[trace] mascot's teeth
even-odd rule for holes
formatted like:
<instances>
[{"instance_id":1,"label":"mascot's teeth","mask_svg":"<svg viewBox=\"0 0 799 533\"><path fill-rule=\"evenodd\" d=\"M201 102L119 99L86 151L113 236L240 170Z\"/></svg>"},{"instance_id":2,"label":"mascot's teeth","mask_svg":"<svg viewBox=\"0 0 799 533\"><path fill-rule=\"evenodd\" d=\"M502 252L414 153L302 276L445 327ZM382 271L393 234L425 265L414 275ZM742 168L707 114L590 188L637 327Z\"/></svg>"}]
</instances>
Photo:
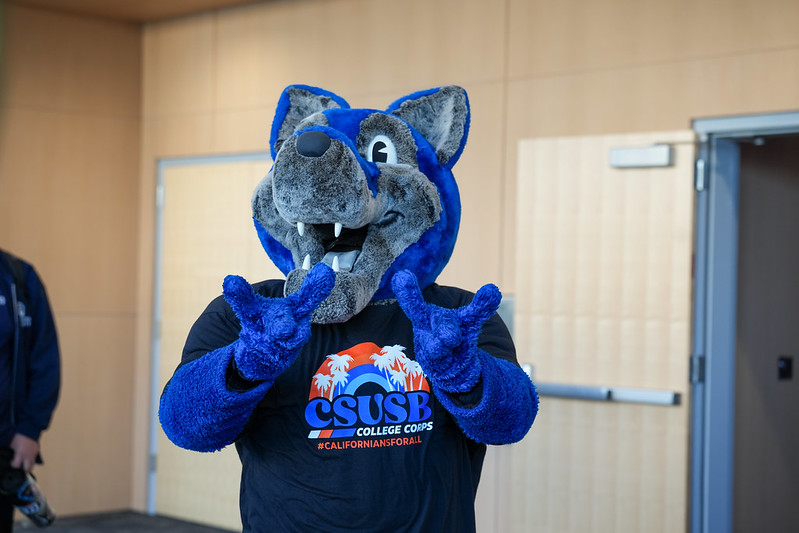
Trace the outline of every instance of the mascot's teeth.
<instances>
[{"instance_id":1,"label":"mascot's teeth","mask_svg":"<svg viewBox=\"0 0 799 533\"><path fill-rule=\"evenodd\" d=\"M341 234L343 226L341 223L335 223L334 228L334 234L337 239Z\"/></svg>"},{"instance_id":2,"label":"mascot's teeth","mask_svg":"<svg viewBox=\"0 0 799 533\"><path fill-rule=\"evenodd\" d=\"M360 254L359 250L353 250L348 252L330 252L326 253L322 260L322 262L328 265L336 272L352 272L355 262Z\"/></svg>"},{"instance_id":3,"label":"mascot's teeth","mask_svg":"<svg viewBox=\"0 0 799 533\"><path fill-rule=\"evenodd\" d=\"M302 269L306 270L310 270L311 264L310 255L306 255L303 262Z\"/></svg>"},{"instance_id":4,"label":"mascot's teeth","mask_svg":"<svg viewBox=\"0 0 799 533\"><path fill-rule=\"evenodd\" d=\"M305 223L303 222L297 222L297 228L299 236L303 236L305 232Z\"/></svg>"}]
</instances>

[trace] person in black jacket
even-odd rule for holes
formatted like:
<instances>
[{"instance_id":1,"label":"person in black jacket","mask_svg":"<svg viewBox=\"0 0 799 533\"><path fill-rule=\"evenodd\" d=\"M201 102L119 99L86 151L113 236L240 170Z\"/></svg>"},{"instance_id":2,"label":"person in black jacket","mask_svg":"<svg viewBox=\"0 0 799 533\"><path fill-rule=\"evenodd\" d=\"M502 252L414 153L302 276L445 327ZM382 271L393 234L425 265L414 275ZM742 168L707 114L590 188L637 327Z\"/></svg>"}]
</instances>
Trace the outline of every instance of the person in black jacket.
<instances>
[{"instance_id":1,"label":"person in black jacket","mask_svg":"<svg viewBox=\"0 0 799 533\"><path fill-rule=\"evenodd\" d=\"M8 468L30 473L36 463L40 463L39 440L42 431L48 427L58 399L60 384L60 353L54 321L44 285L32 265L0 249L0 475L8 473ZM0 533L12 532L14 506L10 496L0 493Z\"/></svg>"}]
</instances>

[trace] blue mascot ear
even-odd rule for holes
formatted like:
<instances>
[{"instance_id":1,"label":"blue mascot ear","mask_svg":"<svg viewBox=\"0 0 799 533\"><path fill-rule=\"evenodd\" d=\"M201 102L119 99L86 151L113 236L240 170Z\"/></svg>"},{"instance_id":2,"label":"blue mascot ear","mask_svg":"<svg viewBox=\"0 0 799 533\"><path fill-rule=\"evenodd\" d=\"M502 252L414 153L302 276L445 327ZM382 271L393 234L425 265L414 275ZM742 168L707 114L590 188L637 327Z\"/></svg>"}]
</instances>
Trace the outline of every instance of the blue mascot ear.
<instances>
[{"instance_id":1,"label":"blue mascot ear","mask_svg":"<svg viewBox=\"0 0 799 533\"><path fill-rule=\"evenodd\" d=\"M425 137L435 151L440 165L450 170L462 153L467 138L470 120L470 109L467 94L463 88L456 86L447 86L410 94L396 101L386 110L404 120Z\"/></svg>"},{"instance_id":2,"label":"blue mascot ear","mask_svg":"<svg viewBox=\"0 0 799 533\"><path fill-rule=\"evenodd\" d=\"M295 130L296 126L304 119L312 114L330 109L335 109L339 108L348 109L349 105L345 100L331 92L315 87L304 85L290 85L284 90L279 99L274 120L273 120L270 138L270 148L273 161L281 145Z\"/></svg>"}]
</instances>

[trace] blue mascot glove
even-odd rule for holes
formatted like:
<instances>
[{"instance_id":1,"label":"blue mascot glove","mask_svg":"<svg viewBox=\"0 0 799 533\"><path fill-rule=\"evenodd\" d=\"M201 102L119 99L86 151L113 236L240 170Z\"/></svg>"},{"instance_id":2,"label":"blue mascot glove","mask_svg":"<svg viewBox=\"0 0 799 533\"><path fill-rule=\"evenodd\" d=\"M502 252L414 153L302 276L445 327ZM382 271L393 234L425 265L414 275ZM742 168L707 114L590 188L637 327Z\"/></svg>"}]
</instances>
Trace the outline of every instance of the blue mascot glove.
<instances>
[{"instance_id":1,"label":"blue mascot glove","mask_svg":"<svg viewBox=\"0 0 799 533\"><path fill-rule=\"evenodd\" d=\"M304 344L308 341L311 331L311 318L314 311L331 292L335 283L335 274L329 266L319 263L311 270L298 291L284 298L267 298L255 293L249 283L240 276L227 275L223 283L223 295L241 322L241 330L234 351L234 359L239 372L245 378L252 381L272 380L288 368L295 360Z\"/></svg>"},{"instance_id":2,"label":"blue mascot glove","mask_svg":"<svg viewBox=\"0 0 799 533\"><path fill-rule=\"evenodd\" d=\"M414 274L408 271L400 271L392 278L392 287L401 307L410 320L414 331L415 356L425 373L436 387L450 393L467 393L480 381L481 369L477 342L483 323L495 313L501 301L501 294L496 286L489 284L480 288L469 305L456 309L443 308L425 302Z\"/></svg>"}]
</instances>

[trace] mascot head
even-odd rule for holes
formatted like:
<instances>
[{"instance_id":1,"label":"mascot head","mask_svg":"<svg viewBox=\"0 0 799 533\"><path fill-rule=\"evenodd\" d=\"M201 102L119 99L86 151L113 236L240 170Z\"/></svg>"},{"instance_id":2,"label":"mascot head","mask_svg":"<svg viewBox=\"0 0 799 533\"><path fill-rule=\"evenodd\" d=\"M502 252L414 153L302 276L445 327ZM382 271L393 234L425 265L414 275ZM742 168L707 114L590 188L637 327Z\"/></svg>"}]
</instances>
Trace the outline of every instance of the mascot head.
<instances>
[{"instance_id":1,"label":"mascot head","mask_svg":"<svg viewBox=\"0 0 799 533\"><path fill-rule=\"evenodd\" d=\"M433 283L448 261L455 244L460 218L460 199L451 169L460 156L467 138L470 117L468 99L462 87L450 86L414 93L396 101L385 110L351 109L345 100L330 92L310 86L294 85L285 89L280 98L271 132L270 147L274 163L268 175L257 185L252 202L255 225L267 254L286 276L285 294L296 293L314 263L325 262L336 272L335 289L313 314L314 323L344 322L362 310L370 301L392 298L391 279L400 269L415 272L421 289Z\"/></svg>"}]
</instances>

